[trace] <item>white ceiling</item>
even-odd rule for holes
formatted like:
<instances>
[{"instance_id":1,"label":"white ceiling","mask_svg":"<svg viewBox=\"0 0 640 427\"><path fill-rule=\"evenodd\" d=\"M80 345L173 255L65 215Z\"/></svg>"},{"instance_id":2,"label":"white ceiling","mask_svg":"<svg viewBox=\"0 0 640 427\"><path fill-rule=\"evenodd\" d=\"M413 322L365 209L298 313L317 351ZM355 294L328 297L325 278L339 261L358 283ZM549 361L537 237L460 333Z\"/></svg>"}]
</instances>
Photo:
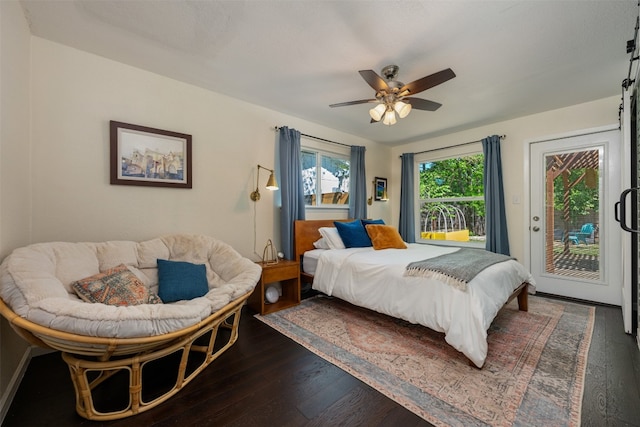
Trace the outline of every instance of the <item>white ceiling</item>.
<instances>
[{"instance_id":1,"label":"white ceiling","mask_svg":"<svg viewBox=\"0 0 640 427\"><path fill-rule=\"evenodd\" d=\"M620 94L622 80L627 77L629 61L625 42L633 38L638 8L636 0L556 1L373 1L298 1L83 0L21 0L32 34L281 112L374 141L394 145ZM400 66L399 80L406 83L449 67L458 77L415 96L444 104L435 112L416 110L393 126L369 123L370 103L329 109L329 104L374 97L374 91L360 76L357 70L372 69L378 73L388 63Z\"/></svg>"}]
</instances>

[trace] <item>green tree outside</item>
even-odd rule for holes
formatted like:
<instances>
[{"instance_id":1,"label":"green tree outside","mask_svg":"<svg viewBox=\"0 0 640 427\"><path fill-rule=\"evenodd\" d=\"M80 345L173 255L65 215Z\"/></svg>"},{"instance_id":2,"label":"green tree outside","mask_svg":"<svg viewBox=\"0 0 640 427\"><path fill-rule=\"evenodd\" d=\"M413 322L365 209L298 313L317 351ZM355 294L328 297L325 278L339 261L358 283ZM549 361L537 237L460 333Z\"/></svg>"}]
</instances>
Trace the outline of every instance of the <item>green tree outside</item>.
<instances>
[{"instance_id":1,"label":"green tree outside","mask_svg":"<svg viewBox=\"0 0 640 427\"><path fill-rule=\"evenodd\" d=\"M483 175L484 171L484 154L478 154L469 156L446 159L434 162L428 162L420 164L420 200L478 197L484 197ZM471 235L484 235L485 225L485 211L484 200L469 200L449 201L443 200L434 203L456 207L463 212L467 228ZM433 210L433 202L427 202L421 207L422 223L426 220L427 212Z\"/></svg>"}]
</instances>

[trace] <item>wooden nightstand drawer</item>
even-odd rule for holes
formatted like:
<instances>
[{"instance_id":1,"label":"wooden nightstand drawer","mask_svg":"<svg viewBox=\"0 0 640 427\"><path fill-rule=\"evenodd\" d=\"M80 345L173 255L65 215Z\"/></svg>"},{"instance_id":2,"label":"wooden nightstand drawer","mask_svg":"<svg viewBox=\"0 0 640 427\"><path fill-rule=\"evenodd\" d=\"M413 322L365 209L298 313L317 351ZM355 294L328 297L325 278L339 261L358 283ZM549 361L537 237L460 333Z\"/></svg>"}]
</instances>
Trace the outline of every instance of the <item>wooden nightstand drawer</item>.
<instances>
[{"instance_id":1,"label":"wooden nightstand drawer","mask_svg":"<svg viewBox=\"0 0 640 427\"><path fill-rule=\"evenodd\" d=\"M288 264L284 264L280 266L281 262L280 264L270 265L267 269L263 268L263 273L262 278L265 283L269 283L298 277L299 272L299 264L295 262L295 265Z\"/></svg>"}]
</instances>

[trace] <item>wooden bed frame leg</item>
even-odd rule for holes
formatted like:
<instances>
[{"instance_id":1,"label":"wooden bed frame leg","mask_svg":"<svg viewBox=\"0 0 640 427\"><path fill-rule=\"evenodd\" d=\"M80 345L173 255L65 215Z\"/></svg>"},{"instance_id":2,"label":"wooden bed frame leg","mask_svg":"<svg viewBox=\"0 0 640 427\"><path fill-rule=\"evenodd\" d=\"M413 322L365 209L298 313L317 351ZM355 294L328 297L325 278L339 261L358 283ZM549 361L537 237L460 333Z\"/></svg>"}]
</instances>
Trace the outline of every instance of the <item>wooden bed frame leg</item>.
<instances>
[{"instance_id":1,"label":"wooden bed frame leg","mask_svg":"<svg viewBox=\"0 0 640 427\"><path fill-rule=\"evenodd\" d=\"M523 288L518 295L518 306L520 311L528 311L528 286L524 286Z\"/></svg>"}]
</instances>

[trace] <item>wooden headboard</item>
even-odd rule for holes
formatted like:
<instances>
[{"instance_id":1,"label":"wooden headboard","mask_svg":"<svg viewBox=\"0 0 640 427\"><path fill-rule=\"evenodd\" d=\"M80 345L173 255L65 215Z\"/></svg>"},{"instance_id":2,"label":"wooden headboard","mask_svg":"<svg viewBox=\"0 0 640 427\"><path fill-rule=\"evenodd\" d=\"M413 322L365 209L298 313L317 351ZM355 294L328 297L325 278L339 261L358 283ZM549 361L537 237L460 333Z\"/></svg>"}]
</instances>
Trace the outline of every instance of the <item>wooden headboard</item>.
<instances>
[{"instance_id":1,"label":"wooden headboard","mask_svg":"<svg viewBox=\"0 0 640 427\"><path fill-rule=\"evenodd\" d=\"M334 221L346 222L347 221L352 221L352 219L324 219L320 220L294 220L294 259L300 262L301 274L301 278L311 278L311 276L305 274L302 270L302 257L305 251L316 249L313 245L313 243L322 237L319 232L319 228L324 227L335 227Z\"/></svg>"}]
</instances>

